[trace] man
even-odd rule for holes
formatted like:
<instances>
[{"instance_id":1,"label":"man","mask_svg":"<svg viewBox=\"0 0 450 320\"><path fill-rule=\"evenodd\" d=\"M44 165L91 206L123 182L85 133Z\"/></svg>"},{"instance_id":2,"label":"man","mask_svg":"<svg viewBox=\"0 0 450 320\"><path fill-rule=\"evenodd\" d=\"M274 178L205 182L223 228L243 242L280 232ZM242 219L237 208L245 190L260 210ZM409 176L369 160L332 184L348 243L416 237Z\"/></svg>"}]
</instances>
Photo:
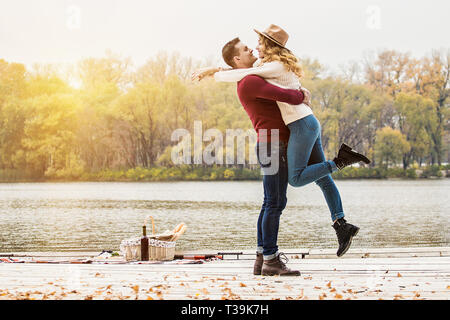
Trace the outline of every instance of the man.
<instances>
[{"instance_id":1,"label":"man","mask_svg":"<svg viewBox=\"0 0 450 320\"><path fill-rule=\"evenodd\" d=\"M287 259L283 253L278 252L277 240L280 216L287 203L286 194L288 182L287 157L286 153L289 136L289 130L284 123L276 101L297 105L303 102L308 103L310 98L308 91L286 90L270 84L258 76L250 75L241 80L237 86L237 91L240 101L248 115L258 136L257 149L258 160L263 171L264 201L259 216L257 226L257 256L255 261L254 270L254 275L282 275L299 276L301 272L286 267ZM253 54L253 50L249 49L239 38L235 38L224 46L222 53L225 62L233 68L251 68L257 59ZM259 150L268 150L271 163L265 163L262 158L265 154ZM278 137L272 137L273 130L278 130ZM278 163L275 170L271 170L274 162Z\"/></svg>"}]
</instances>

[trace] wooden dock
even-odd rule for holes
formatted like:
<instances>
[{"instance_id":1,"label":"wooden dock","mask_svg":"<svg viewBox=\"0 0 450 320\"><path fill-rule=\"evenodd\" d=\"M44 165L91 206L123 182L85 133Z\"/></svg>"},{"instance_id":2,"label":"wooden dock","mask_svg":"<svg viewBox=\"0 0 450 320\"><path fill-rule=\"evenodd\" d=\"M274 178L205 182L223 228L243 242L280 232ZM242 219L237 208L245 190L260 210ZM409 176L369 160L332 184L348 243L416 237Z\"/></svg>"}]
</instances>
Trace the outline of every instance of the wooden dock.
<instances>
[{"instance_id":1,"label":"wooden dock","mask_svg":"<svg viewBox=\"0 0 450 320\"><path fill-rule=\"evenodd\" d=\"M285 300L296 299L315 300L320 299L388 299L393 300L450 299L450 247L397 248L351 249L343 258L337 258L334 250L289 249L284 251L289 259L288 267L302 271L300 277L275 277L256 276L252 274L254 258L253 251L232 251L220 258L209 261L195 260L177 260L165 263L125 263L122 257L100 258L98 252L20 253L0 253L0 259L15 259L21 263L0 263L0 299L146 299L150 300L169 299L254 300L277 299ZM199 255L200 252L191 252L184 255ZM201 252L211 254L218 252Z\"/></svg>"}]
</instances>

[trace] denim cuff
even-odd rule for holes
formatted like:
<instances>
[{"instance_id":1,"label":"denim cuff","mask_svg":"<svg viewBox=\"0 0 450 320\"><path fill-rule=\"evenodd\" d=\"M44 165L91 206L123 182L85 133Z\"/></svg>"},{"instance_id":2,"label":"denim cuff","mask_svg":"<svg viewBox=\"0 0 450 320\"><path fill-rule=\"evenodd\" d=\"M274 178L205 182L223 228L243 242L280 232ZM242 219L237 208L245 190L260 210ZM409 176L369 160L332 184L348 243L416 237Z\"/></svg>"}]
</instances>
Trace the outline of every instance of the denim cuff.
<instances>
[{"instance_id":1,"label":"denim cuff","mask_svg":"<svg viewBox=\"0 0 450 320\"><path fill-rule=\"evenodd\" d=\"M256 253L261 254L263 253L263 247L262 246L258 246L256 250Z\"/></svg>"},{"instance_id":2,"label":"denim cuff","mask_svg":"<svg viewBox=\"0 0 450 320\"><path fill-rule=\"evenodd\" d=\"M273 254L269 255L264 255L263 258L265 260L270 260L278 256L279 252L278 251Z\"/></svg>"},{"instance_id":3,"label":"denim cuff","mask_svg":"<svg viewBox=\"0 0 450 320\"><path fill-rule=\"evenodd\" d=\"M330 160L328 161L327 161L330 167L331 174L332 173L336 171L338 171L338 169L334 161Z\"/></svg>"},{"instance_id":4,"label":"denim cuff","mask_svg":"<svg viewBox=\"0 0 450 320\"><path fill-rule=\"evenodd\" d=\"M332 215L332 221L334 221L338 219L343 218L345 217L344 212L338 212L340 213L336 213Z\"/></svg>"}]
</instances>

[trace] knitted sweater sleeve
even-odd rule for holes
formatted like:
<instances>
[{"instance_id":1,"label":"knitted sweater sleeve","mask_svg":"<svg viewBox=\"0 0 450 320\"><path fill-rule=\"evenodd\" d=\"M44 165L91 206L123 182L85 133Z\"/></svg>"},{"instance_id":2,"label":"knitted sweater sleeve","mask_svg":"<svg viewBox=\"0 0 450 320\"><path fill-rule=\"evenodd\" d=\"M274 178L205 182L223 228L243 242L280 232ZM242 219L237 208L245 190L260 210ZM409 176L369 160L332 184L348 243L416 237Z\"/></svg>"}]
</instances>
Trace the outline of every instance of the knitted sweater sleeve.
<instances>
[{"instance_id":1,"label":"knitted sweater sleeve","mask_svg":"<svg viewBox=\"0 0 450 320\"><path fill-rule=\"evenodd\" d=\"M274 78L278 77L287 71L285 71L283 64L277 61L269 62L257 67L250 68L236 69L218 72L214 74L214 80L221 82L237 82L241 80L245 77L249 75L256 75L266 79Z\"/></svg>"}]
</instances>

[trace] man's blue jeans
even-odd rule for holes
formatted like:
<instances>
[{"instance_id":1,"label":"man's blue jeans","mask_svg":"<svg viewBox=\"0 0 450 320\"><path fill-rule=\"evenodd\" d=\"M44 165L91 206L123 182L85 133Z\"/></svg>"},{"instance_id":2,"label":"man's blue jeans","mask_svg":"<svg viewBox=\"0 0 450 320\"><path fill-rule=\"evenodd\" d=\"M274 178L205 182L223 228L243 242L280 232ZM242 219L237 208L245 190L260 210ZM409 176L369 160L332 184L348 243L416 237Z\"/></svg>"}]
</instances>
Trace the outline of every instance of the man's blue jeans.
<instances>
[{"instance_id":1,"label":"man's blue jeans","mask_svg":"<svg viewBox=\"0 0 450 320\"><path fill-rule=\"evenodd\" d=\"M288 163L289 184L295 187L299 187L314 182L320 187L323 193L330 211L332 221L344 217L341 199L339 192L330 174L338 169L333 161L326 161L323 150L321 140L321 127L319 122L314 115L310 115L289 124L290 134L287 153Z\"/></svg>"},{"instance_id":2,"label":"man's blue jeans","mask_svg":"<svg viewBox=\"0 0 450 320\"><path fill-rule=\"evenodd\" d=\"M279 226L280 216L287 203L286 193L288 184L287 149L287 143L280 141L278 147L271 152L272 146L268 143L262 148L262 142L258 143L256 149L258 160L261 166L263 173L264 199L257 224L257 252L264 254L264 260L269 260L276 257L278 250L277 241ZM266 170L271 174L264 174L265 170L273 163L265 163L265 161L261 161L260 151L261 150L267 149L267 156L274 161L279 160L278 170L273 175L273 170Z\"/></svg>"}]
</instances>

